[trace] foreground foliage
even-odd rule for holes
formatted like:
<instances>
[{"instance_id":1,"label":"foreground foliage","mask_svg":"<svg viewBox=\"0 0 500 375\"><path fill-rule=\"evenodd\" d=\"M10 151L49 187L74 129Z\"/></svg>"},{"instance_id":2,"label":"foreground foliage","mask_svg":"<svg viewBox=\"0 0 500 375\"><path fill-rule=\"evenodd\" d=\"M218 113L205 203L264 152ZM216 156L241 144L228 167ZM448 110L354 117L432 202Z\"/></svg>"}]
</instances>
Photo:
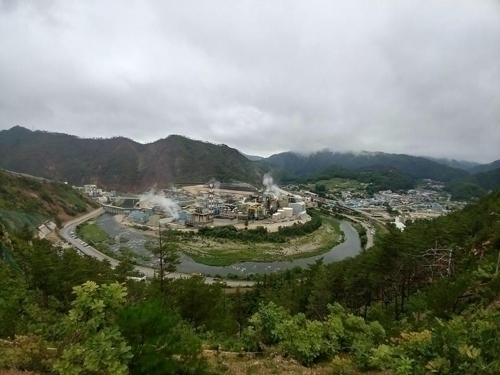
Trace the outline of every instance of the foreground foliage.
<instances>
[{"instance_id":1,"label":"foreground foliage","mask_svg":"<svg viewBox=\"0 0 500 375\"><path fill-rule=\"evenodd\" d=\"M276 306L273 302L266 305L261 305L258 311L249 320L250 325L244 333L244 339L249 350L262 350L275 345L283 355L292 357L306 366L321 357L327 358L342 352L352 352L362 365L366 361L362 358L367 355L367 351L385 338L385 329L377 322L367 323L361 318L349 313L339 304L328 306L329 314L324 321L308 320L305 315L301 313L291 316L282 307Z\"/></svg>"},{"instance_id":2,"label":"foreground foliage","mask_svg":"<svg viewBox=\"0 0 500 375\"><path fill-rule=\"evenodd\" d=\"M432 221L419 221L409 225L403 233L392 228L370 249L351 259L324 265L320 261L304 269L297 268L279 273L260 276L251 290L232 290L229 295L222 284L206 285L202 277L141 283L128 280L126 276L133 266L124 263L113 269L106 263L55 247L47 241L34 239L30 230L9 231L0 225L0 367L35 371L39 373L82 374L108 373L195 374L227 371L227 366L221 362L209 369L203 357L203 345L215 351L250 351L262 355L280 355L308 366L328 364L333 374L379 371L394 374L499 374L500 280L499 274L500 230L500 192L496 191L463 210Z\"/></svg>"},{"instance_id":3,"label":"foreground foliage","mask_svg":"<svg viewBox=\"0 0 500 375\"><path fill-rule=\"evenodd\" d=\"M75 287L76 299L73 303L66 322L66 337L63 342L61 358L54 364L54 370L61 375L75 375L89 373L94 373L120 375L128 374L127 362L132 356L130 350L120 332L116 320L117 311L123 305L126 294L126 289L117 283L99 286L93 282L87 282L81 286Z\"/></svg>"}]
</instances>

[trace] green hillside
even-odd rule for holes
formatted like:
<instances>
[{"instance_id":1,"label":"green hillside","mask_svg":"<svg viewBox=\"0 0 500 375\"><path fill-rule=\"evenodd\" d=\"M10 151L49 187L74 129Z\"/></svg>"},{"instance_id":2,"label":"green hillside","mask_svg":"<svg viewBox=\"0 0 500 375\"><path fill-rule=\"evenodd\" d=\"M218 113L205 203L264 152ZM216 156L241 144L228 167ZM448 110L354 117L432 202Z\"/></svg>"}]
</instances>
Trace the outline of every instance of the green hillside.
<instances>
[{"instance_id":1,"label":"green hillside","mask_svg":"<svg viewBox=\"0 0 500 375\"><path fill-rule=\"evenodd\" d=\"M54 220L58 223L69 219L87 211L96 204L75 190L70 186L63 184L10 173L5 171L0 170L0 221L6 228L13 229L19 229L26 225L32 229L48 219Z\"/></svg>"},{"instance_id":2,"label":"green hillside","mask_svg":"<svg viewBox=\"0 0 500 375\"><path fill-rule=\"evenodd\" d=\"M482 172L486 172L494 170L500 168L500 159L487 164L483 164L474 166L468 169L468 172L473 174Z\"/></svg>"},{"instance_id":3,"label":"green hillside","mask_svg":"<svg viewBox=\"0 0 500 375\"><path fill-rule=\"evenodd\" d=\"M162 188L174 183L207 182L212 178L222 181L240 181L258 185L262 180L261 167L244 156L238 151L225 145L217 145L206 142L198 141L175 135L147 144L141 144L129 139L121 137L106 139L86 139L66 134L30 130L17 126L7 130L0 131L0 167L6 169L42 177L58 181L64 181L77 186L92 183L97 184L106 189L124 192L141 192L152 187Z\"/></svg>"},{"instance_id":4,"label":"green hillside","mask_svg":"<svg viewBox=\"0 0 500 375\"><path fill-rule=\"evenodd\" d=\"M500 187L500 168L499 168L485 172L479 172L475 174L452 180L446 185L445 189L452 194L452 199L457 200L466 200L484 195L490 191Z\"/></svg>"},{"instance_id":5,"label":"green hillside","mask_svg":"<svg viewBox=\"0 0 500 375\"><path fill-rule=\"evenodd\" d=\"M426 158L400 154L391 154L379 152L346 153L336 152L325 150L307 155L303 155L291 152L286 152L273 155L262 160L272 165L281 168L297 177L306 177L320 172L333 165L348 169L353 170L365 167L380 166L392 167L414 179L422 179L426 178L444 182L468 175L468 172L435 162Z\"/></svg>"},{"instance_id":6,"label":"green hillside","mask_svg":"<svg viewBox=\"0 0 500 375\"><path fill-rule=\"evenodd\" d=\"M354 180L369 184L366 190L370 193L377 192L383 190L391 190L395 191L412 189L415 185L414 179L406 175L391 167L381 166L374 166L361 168L354 170L350 170L334 165L320 172L303 179L299 179L297 183L307 184L320 182L336 178Z\"/></svg>"}]
</instances>

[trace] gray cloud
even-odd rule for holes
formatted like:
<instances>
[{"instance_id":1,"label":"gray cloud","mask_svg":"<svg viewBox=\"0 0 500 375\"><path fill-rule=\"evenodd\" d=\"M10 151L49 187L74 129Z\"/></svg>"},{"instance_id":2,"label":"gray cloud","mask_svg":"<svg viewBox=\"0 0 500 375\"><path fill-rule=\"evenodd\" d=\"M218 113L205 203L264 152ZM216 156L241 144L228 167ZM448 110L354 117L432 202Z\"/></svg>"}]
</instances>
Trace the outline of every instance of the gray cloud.
<instances>
[{"instance_id":1,"label":"gray cloud","mask_svg":"<svg viewBox=\"0 0 500 375\"><path fill-rule=\"evenodd\" d=\"M321 149L382 151L457 158L488 162L500 157L500 4L494 1L353 1L210 1L129 1L99 1L69 2L53 0L27 2L6 0L0 3L0 129L17 125L95 138L122 135L144 142L153 141L173 133L235 147L246 153L267 155L286 150L307 152Z\"/></svg>"}]
</instances>

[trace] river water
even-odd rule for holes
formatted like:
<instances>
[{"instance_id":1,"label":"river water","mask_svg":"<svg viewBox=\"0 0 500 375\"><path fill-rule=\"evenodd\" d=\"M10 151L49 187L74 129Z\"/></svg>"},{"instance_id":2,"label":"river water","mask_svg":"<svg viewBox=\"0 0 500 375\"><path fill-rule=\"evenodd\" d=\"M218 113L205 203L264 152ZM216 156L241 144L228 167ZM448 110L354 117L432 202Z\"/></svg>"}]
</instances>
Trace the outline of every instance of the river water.
<instances>
[{"instance_id":1,"label":"river water","mask_svg":"<svg viewBox=\"0 0 500 375\"><path fill-rule=\"evenodd\" d=\"M177 268L177 272L188 273L199 273L213 276L217 275L226 276L229 274L236 274L242 276L249 275L255 273L266 273L298 267L304 268L322 258L324 263L328 263L341 260L348 257L352 257L358 254L361 250L361 244L357 231L346 221L340 221L340 227L344 234L344 242L334 247L329 251L321 255L289 261L263 262L246 262L234 264L230 266L210 266L197 263L184 253L180 253L180 263ZM137 262L144 266L154 267L156 263L154 258L150 252L144 247L149 238L138 232L132 231L116 222L111 214L104 214L97 219L98 226L116 239L116 244L109 247L114 251L118 251L120 246L126 246L132 250L141 257L142 261ZM121 236L127 238L128 242L124 243L120 243L119 238Z\"/></svg>"}]
</instances>

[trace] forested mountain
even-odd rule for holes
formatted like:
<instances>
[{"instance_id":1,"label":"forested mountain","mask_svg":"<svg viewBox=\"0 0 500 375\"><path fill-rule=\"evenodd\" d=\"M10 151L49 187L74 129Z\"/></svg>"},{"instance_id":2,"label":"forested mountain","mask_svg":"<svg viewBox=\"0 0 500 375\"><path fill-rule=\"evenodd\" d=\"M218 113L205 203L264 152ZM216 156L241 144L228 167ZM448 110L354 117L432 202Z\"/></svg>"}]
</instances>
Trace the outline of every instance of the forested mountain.
<instances>
[{"instance_id":1,"label":"forested mountain","mask_svg":"<svg viewBox=\"0 0 500 375\"><path fill-rule=\"evenodd\" d=\"M452 159L444 158L442 158L424 157L430 160L434 161L440 164L446 165L456 169L468 170L475 167L479 166L480 164L476 162L472 162L468 161Z\"/></svg>"},{"instance_id":2,"label":"forested mountain","mask_svg":"<svg viewBox=\"0 0 500 375\"><path fill-rule=\"evenodd\" d=\"M287 152L273 155L263 160L272 165L282 168L288 172L298 176L305 176L319 172L333 165L337 165L344 168L353 169L377 165L387 166L395 168L401 172L415 179L427 178L444 182L467 175L467 172L434 162L425 158L412 156L401 154L373 153L363 152L358 154L352 153L342 153L329 151L325 150L307 155L302 155L291 152Z\"/></svg>"},{"instance_id":3,"label":"forested mountain","mask_svg":"<svg viewBox=\"0 0 500 375\"><path fill-rule=\"evenodd\" d=\"M415 180L392 167L382 166L371 166L350 170L334 165L318 173L311 175L306 178L298 180L298 183L315 183L324 180L328 180L334 178L351 179L370 184L367 189L370 192L377 192L381 190L391 190L395 191L412 189L415 185Z\"/></svg>"},{"instance_id":4,"label":"forested mountain","mask_svg":"<svg viewBox=\"0 0 500 375\"><path fill-rule=\"evenodd\" d=\"M262 156L253 155L249 155L242 153L240 153L244 156L249 160L254 161L258 161L264 159Z\"/></svg>"},{"instance_id":5,"label":"forested mountain","mask_svg":"<svg viewBox=\"0 0 500 375\"><path fill-rule=\"evenodd\" d=\"M91 209L97 204L67 185L51 181L47 181L26 176L22 176L0 170L0 223L10 230L19 229L26 225L31 229L41 224L46 220L50 219L59 223L70 219Z\"/></svg>"},{"instance_id":6,"label":"forested mountain","mask_svg":"<svg viewBox=\"0 0 500 375\"><path fill-rule=\"evenodd\" d=\"M465 176L451 181L446 185L446 190L452 194L452 198L458 200L466 200L475 197L481 196L492 190L496 189L500 187L500 168L499 168L485 172L479 172L472 175Z\"/></svg>"},{"instance_id":7,"label":"forested mountain","mask_svg":"<svg viewBox=\"0 0 500 375\"><path fill-rule=\"evenodd\" d=\"M160 188L176 182L207 182L211 177L222 181L237 180L252 183L261 183L261 166L253 163L236 150L225 145L217 145L190 139L176 135L147 144L141 144L122 137L107 139L85 139L65 134L33 131L17 126L8 130L0 131L0 168L31 174L80 186L84 184L94 183L110 190L115 189L119 191L139 191L156 186Z\"/></svg>"},{"instance_id":8,"label":"forested mountain","mask_svg":"<svg viewBox=\"0 0 500 375\"><path fill-rule=\"evenodd\" d=\"M468 169L469 172L471 173L475 173L486 172L500 168L500 159L491 163L479 165L473 167Z\"/></svg>"}]
</instances>

